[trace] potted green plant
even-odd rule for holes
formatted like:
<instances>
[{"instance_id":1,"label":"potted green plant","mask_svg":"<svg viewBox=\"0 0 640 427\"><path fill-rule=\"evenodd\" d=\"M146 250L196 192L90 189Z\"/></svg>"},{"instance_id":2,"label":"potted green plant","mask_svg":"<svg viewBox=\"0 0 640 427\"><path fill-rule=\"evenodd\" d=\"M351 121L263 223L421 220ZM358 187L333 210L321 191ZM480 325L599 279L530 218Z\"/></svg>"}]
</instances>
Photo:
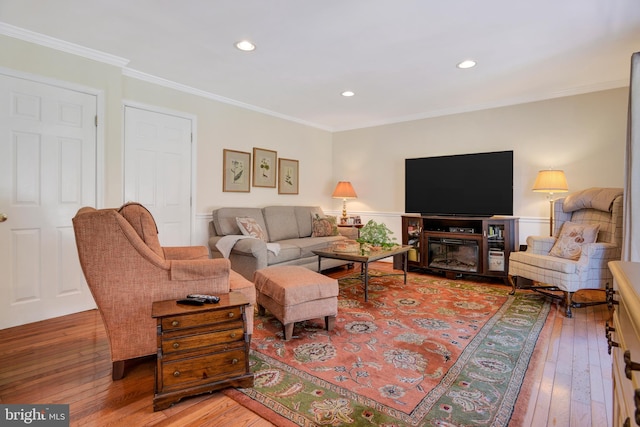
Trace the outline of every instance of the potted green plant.
<instances>
[{"instance_id":1,"label":"potted green plant","mask_svg":"<svg viewBox=\"0 0 640 427\"><path fill-rule=\"evenodd\" d=\"M377 250L381 249L388 250L397 247L396 238L390 236L394 233L383 223L378 223L370 219L360 231L360 237L356 240L360 243L363 253L372 250Z\"/></svg>"}]
</instances>

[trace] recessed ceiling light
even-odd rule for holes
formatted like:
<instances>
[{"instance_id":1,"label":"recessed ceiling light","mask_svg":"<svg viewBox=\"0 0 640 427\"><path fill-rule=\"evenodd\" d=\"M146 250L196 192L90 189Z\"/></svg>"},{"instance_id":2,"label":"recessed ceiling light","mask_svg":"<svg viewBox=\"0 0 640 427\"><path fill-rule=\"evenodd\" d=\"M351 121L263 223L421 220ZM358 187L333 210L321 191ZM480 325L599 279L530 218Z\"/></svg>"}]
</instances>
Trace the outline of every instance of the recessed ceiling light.
<instances>
[{"instance_id":1,"label":"recessed ceiling light","mask_svg":"<svg viewBox=\"0 0 640 427\"><path fill-rule=\"evenodd\" d=\"M457 67L461 69L466 69L471 68L476 66L476 61L472 60L465 60L457 64Z\"/></svg>"},{"instance_id":2,"label":"recessed ceiling light","mask_svg":"<svg viewBox=\"0 0 640 427\"><path fill-rule=\"evenodd\" d=\"M236 48L237 48L242 51L247 51L247 52L255 50L256 46L251 42L247 40L244 40L240 41L235 44Z\"/></svg>"},{"instance_id":3,"label":"recessed ceiling light","mask_svg":"<svg viewBox=\"0 0 640 427\"><path fill-rule=\"evenodd\" d=\"M341 95L345 97L351 97L355 95L356 94L352 91L343 91Z\"/></svg>"}]
</instances>

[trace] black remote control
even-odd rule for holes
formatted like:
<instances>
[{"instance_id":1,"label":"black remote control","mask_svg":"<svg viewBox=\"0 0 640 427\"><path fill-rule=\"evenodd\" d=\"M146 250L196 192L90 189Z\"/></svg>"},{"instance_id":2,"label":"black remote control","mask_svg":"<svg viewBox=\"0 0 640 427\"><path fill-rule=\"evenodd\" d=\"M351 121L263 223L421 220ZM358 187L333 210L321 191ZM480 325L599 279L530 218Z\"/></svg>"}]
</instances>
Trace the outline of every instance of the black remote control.
<instances>
[{"instance_id":1,"label":"black remote control","mask_svg":"<svg viewBox=\"0 0 640 427\"><path fill-rule=\"evenodd\" d=\"M206 303L218 303L220 299L219 297L214 295L198 294L191 294L186 296L188 297L186 298L202 299Z\"/></svg>"},{"instance_id":2,"label":"black remote control","mask_svg":"<svg viewBox=\"0 0 640 427\"><path fill-rule=\"evenodd\" d=\"M192 305L197 306L201 306L205 304L205 300L201 298L184 298L186 299L181 299L176 302L179 304Z\"/></svg>"}]
</instances>

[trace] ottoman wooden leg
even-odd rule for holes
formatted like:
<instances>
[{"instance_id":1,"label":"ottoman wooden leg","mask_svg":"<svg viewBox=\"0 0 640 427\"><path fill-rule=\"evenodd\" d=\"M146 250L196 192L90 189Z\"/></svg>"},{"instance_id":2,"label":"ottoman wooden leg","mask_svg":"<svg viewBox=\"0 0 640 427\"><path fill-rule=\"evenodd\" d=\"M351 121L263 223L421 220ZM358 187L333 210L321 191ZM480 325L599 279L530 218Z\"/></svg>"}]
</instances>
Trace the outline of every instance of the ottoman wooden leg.
<instances>
[{"instance_id":1,"label":"ottoman wooden leg","mask_svg":"<svg viewBox=\"0 0 640 427\"><path fill-rule=\"evenodd\" d=\"M326 330L329 331L333 330L335 324L336 316L325 316L325 318Z\"/></svg>"},{"instance_id":2,"label":"ottoman wooden leg","mask_svg":"<svg viewBox=\"0 0 640 427\"><path fill-rule=\"evenodd\" d=\"M285 340L289 340L292 338L294 326L294 324L293 322L282 326L283 327L284 337Z\"/></svg>"}]
</instances>

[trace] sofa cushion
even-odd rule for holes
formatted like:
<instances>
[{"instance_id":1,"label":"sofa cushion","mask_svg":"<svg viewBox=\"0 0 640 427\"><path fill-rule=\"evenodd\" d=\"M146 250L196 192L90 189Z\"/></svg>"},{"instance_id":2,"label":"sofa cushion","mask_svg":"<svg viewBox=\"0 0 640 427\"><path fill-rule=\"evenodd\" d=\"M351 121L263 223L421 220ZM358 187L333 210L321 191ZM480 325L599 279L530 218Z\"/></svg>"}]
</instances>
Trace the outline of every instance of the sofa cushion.
<instances>
[{"instance_id":1,"label":"sofa cushion","mask_svg":"<svg viewBox=\"0 0 640 427\"><path fill-rule=\"evenodd\" d=\"M277 255L270 251L267 251L267 264L272 265L301 258L301 249L299 246L287 243L282 241L277 243L280 245L280 249Z\"/></svg>"},{"instance_id":2,"label":"sofa cushion","mask_svg":"<svg viewBox=\"0 0 640 427\"><path fill-rule=\"evenodd\" d=\"M297 223L293 206L269 206L262 209L269 236L271 242L277 242L286 239L299 238Z\"/></svg>"},{"instance_id":3,"label":"sofa cushion","mask_svg":"<svg viewBox=\"0 0 640 427\"><path fill-rule=\"evenodd\" d=\"M598 234L599 224L592 225L586 224L580 224L567 221L563 225L559 236L554 245L550 251L549 255L574 260L578 260L582 252L582 245L590 243L595 243Z\"/></svg>"},{"instance_id":4,"label":"sofa cushion","mask_svg":"<svg viewBox=\"0 0 640 427\"><path fill-rule=\"evenodd\" d=\"M545 255L535 254L524 251L519 251L515 252L511 252L509 260L510 266L522 265L521 269L524 271L532 271L545 270L553 272L557 272L568 275L572 274L576 274L578 265L575 261L562 258Z\"/></svg>"},{"instance_id":5,"label":"sofa cushion","mask_svg":"<svg viewBox=\"0 0 640 427\"><path fill-rule=\"evenodd\" d=\"M266 242L268 238L266 233L254 218L246 217L237 217L236 220L238 226L243 235L250 236L262 240Z\"/></svg>"},{"instance_id":6,"label":"sofa cushion","mask_svg":"<svg viewBox=\"0 0 640 427\"><path fill-rule=\"evenodd\" d=\"M212 214L214 227L216 234L220 236L231 235L238 235L242 234L237 224L236 217L250 217L256 220L256 223L260 225L263 230L269 234L260 208L236 207L234 208L222 208L214 210Z\"/></svg>"},{"instance_id":7,"label":"sofa cushion","mask_svg":"<svg viewBox=\"0 0 640 427\"><path fill-rule=\"evenodd\" d=\"M324 249L332 245L333 242L342 240L346 240L346 237L340 235L338 236L312 237L301 239L296 239L284 240L279 242L280 246L287 245L298 247L300 251L300 257L305 258L303 257L315 256L312 251L315 250Z\"/></svg>"},{"instance_id":8,"label":"sofa cushion","mask_svg":"<svg viewBox=\"0 0 640 427\"><path fill-rule=\"evenodd\" d=\"M328 217L319 217L313 218L312 223L312 237L322 237L339 235L337 224L337 218L330 216Z\"/></svg>"},{"instance_id":9,"label":"sofa cushion","mask_svg":"<svg viewBox=\"0 0 640 427\"><path fill-rule=\"evenodd\" d=\"M323 210L318 206L295 206L294 209L298 227L298 237L308 237L312 235L312 219L316 217L316 216L323 217L325 216Z\"/></svg>"}]
</instances>

